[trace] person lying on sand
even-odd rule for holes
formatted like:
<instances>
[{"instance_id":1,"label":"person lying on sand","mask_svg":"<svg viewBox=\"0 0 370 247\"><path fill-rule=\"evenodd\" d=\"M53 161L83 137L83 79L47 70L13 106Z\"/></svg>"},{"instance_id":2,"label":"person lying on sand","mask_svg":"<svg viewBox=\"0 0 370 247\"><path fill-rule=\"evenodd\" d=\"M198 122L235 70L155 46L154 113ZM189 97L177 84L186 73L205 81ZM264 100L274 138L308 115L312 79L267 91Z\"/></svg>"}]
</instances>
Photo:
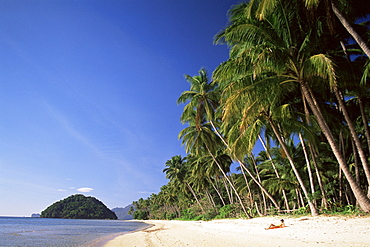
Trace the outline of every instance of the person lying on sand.
<instances>
[{"instance_id":1,"label":"person lying on sand","mask_svg":"<svg viewBox=\"0 0 370 247\"><path fill-rule=\"evenodd\" d=\"M279 228L284 228L285 226L284 220L282 218L281 220L281 224L277 225L272 224L267 228L265 228L265 230Z\"/></svg>"}]
</instances>

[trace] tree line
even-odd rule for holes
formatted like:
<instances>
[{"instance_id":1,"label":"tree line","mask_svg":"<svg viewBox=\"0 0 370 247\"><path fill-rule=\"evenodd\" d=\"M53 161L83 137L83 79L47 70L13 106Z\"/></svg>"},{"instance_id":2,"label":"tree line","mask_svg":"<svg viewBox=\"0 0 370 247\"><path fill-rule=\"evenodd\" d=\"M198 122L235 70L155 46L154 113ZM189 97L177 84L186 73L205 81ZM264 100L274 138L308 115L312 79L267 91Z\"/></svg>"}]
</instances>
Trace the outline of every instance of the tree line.
<instances>
[{"instance_id":1,"label":"tree line","mask_svg":"<svg viewBox=\"0 0 370 247\"><path fill-rule=\"evenodd\" d=\"M191 87L178 98L178 104L185 104L181 120L186 127L178 134L188 156L175 156L166 162L164 172L169 181L158 193L133 203L136 207L135 218L144 219L163 219L184 218L211 219L216 217L241 216L249 217L284 212L308 212L312 215L317 215L321 212L348 211L358 210L366 213L370 212L370 172L369 159L370 151L369 106L370 42L369 21L359 22L369 17L370 7L367 1L335 0L251 0L232 7L229 11L229 24L214 37L215 44L226 44L229 48L229 58L215 69L210 77L203 67L196 76L184 75ZM264 148L257 154L253 154L256 144ZM232 164L237 166L237 173L229 171Z\"/></svg>"}]
</instances>

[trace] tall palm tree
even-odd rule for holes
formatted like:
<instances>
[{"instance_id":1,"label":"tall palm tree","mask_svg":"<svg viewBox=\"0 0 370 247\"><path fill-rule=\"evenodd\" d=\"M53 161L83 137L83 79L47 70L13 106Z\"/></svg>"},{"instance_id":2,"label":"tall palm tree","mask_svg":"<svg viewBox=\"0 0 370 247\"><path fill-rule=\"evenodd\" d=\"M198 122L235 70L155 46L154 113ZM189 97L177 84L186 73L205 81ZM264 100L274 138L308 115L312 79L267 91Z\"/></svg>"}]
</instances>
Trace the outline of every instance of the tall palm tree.
<instances>
[{"instance_id":1,"label":"tall palm tree","mask_svg":"<svg viewBox=\"0 0 370 247\"><path fill-rule=\"evenodd\" d=\"M179 133L179 138L182 139L182 143L186 146L186 152L191 153L197 156L201 156L207 154L211 155L214 161L236 194L245 214L249 217L251 217L245 208L238 192L222 168L215 156L216 151L222 147L220 140L212 129L214 128L214 124L210 123L214 118L214 114L218 104L219 94L216 90L217 84L208 81L207 73L204 69L200 69L199 75L192 77L186 74L185 77L190 84L190 91L186 91L181 94L178 100L178 103L187 103L181 117L181 121L190 125Z\"/></svg>"},{"instance_id":2,"label":"tall palm tree","mask_svg":"<svg viewBox=\"0 0 370 247\"><path fill-rule=\"evenodd\" d=\"M189 82L190 86L190 90L183 92L180 96L177 101L178 104L187 103L185 107L181 117L181 122L185 123L188 122L189 117L192 118L195 111L195 125L198 129L204 120L209 121L213 121L214 119L216 108L218 107L219 97L220 93L216 90L217 88L217 84L213 82L209 82L208 76L206 70L203 68L201 68L196 76L185 75L185 79Z\"/></svg>"},{"instance_id":3,"label":"tall palm tree","mask_svg":"<svg viewBox=\"0 0 370 247\"><path fill-rule=\"evenodd\" d=\"M303 0L306 7L311 10L315 8L315 15L318 16L316 8L320 9L321 8L327 10L323 13L329 18L326 18L330 30L335 34L336 30L332 30L335 25L336 20L329 17L334 14L358 44L367 56L370 57L370 49L362 38L353 27L353 26L339 9L339 6L347 13L352 22L359 17L363 17L369 14L370 10L369 6L366 1L360 1L352 2L345 0ZM370 168L365 154L363 150L353 124L348 115L349 115L344 104L342 95L335 80L331 87L337 99L347 123L358 151L369 185L368 196L370 199ZM264 19L277 5L286 5L289 0L260 0L256 14L260 19Z\"/></svg>"},{"instance_id":4,"label":"tall palm tree","mask_svg":"<svg viewBox=\"0 0 370 247\"><path fill-rule=\"evenodd\" d=\"M188 102L188 104L186 105L183 113L181 119L183 123L188 122L188 123L195 122L195 123L195 127L200 130L201 121L207 121L211 125L214 132L220 139L225 146L230 152L230 147L225 139L219 131L219 129L216 125L215 120L216 118L215 113L219 104L220 92L218 86L215 82L209 82L208 77L204 70L205 69L201 69L198 76L191 77L187 75L185 76L187 80L191 85L190 91L186 91L182 93L177 103L183 103ZM280 209L274 198L271 195L251 172L243 163L241 158L237 159L237 161L240 165L244 171L246 171L253 180L270 199L274 204L277 209ZM197 114L200 112L203 113L203 120L202 119L202 115ZM195 121L194 120L194 114L195 116Z\"/></svg>"},{"instance_id":5,"label":"tall palm tree","mask_svg":"<svg viewBox=\"0 0 370 247\"><path fill-rule=\"evenodd\" d=\"M318 41L320 34L316 32L316 26L308 25L301 19L297 6L293 4L286 6L276 6L275 11L262 21L255 18L255 13L259 6L256 0L249 3L239 5L231 11L231 24L217 36L216 42L224 41L231 46L230 59L221 65L216 72L215 78L220 83L230 81L251 80L254 87L260 84L274 81L283 88L287 89L286 85L299 89L314 115L322 131L326 137L362 209L366 212L370 211L370 201L363 192L358 184L354 179L341 153L338 145L320 107L316 97L310 85L320 78L326 80L335 85L336 75L333 63L328 56L321 53ZM276 92L270 91L278 97L285 93L281 90ZM250 104L256 104L253 100Z\"/></svg>"}]
</instances>

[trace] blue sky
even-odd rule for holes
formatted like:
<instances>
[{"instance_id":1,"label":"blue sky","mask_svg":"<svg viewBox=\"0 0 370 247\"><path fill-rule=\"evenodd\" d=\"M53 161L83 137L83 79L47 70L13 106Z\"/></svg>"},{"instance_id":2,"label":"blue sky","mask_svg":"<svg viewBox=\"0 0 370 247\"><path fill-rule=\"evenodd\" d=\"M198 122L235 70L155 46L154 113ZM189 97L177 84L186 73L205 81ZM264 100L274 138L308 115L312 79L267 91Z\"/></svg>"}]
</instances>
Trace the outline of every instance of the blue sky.
<instances>
[{"instance_id":1,"label":"blue sky","mask_svg":"<svg viewBox=\"0 0 370 247\"><path fill-rule=\"evenodd\" d=\"M177 136L183 127L179 121L183 105L177 106L176 101L180 94L189 87L183 74L196 75L200 68L204 67L211 73L215 67L228 57L228 47L213 45L213 36L227 24L227 12L232 5L241 2L236 0L99 0L50 1L42 0L0 1L0 215L29 216L33 213L39 213L52 203L77 193L93 196L104 202L109 208L126 206L133 201L157 192L167 181L162 172L165 162L173 156L185 153Z\"/></svg>"}]
</instances>

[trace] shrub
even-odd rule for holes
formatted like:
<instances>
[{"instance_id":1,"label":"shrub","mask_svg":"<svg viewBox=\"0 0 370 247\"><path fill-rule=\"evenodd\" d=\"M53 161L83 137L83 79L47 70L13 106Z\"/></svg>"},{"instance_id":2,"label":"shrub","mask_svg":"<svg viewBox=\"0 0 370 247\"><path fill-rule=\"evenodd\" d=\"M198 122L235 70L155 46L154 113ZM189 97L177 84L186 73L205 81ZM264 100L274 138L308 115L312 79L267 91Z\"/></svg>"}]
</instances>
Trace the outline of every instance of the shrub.
<instances>
[{"instance_id":1,"label":"shrub","mask_svg":"<svg viewBox=\"0 0 370 247\"><path fill-rule=\"evenodd\" d=\"M236 216L235 215L235 205L229 204L227 205L226 205L220 208L219 213L215 218L218 219L228 218Z\"/></svg>"}]
</instances>

